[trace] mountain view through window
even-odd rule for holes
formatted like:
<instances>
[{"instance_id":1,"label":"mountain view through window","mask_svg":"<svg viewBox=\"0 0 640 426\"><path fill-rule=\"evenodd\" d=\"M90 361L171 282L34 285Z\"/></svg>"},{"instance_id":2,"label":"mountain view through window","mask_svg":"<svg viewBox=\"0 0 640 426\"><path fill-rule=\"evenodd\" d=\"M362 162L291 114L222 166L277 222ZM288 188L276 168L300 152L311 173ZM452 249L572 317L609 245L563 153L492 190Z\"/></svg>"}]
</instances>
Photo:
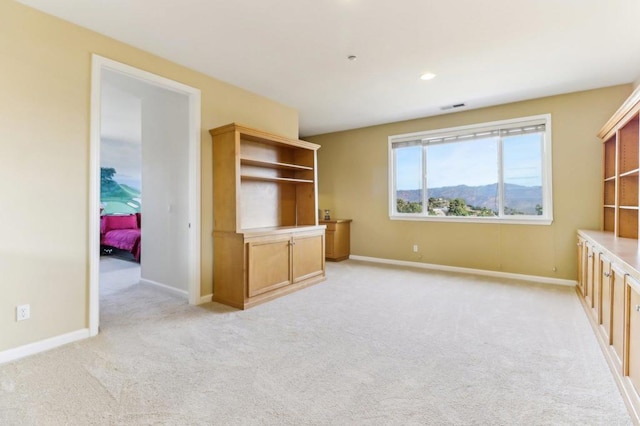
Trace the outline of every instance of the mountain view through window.
<instances>
[{"instance_id":1,"label":"mountain view through window","mask_svg":"<svg viewBox=\"0 0 640 426\"><path fill-rule=\"evenodd\" d=\"M455 216L507 218L518 216L541 216L545 213L543 163L545 131L543 127L531 128L520 128L515 131L500 130L433 140L398 144L393 147L395 188L395 212L401 214L435 217Z\"/></svg>"}]
</instances>

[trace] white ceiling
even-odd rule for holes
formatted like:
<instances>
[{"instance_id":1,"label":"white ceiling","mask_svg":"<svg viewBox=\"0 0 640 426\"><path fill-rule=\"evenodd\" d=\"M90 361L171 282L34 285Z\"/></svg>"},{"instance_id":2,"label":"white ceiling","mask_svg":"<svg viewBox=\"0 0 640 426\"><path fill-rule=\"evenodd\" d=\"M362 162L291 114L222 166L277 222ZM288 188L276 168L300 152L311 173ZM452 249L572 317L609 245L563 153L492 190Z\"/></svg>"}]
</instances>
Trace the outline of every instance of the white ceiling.
<instances>
[{"instance_id":1,"label":"white ceiling","mask_svg":"<svg viewBox=\"0 0 640 426\"><path fill-rule=\"evenodd\" d=\"M299 111L302 136L440 114L443 106L464 102L467 109L631 82L640 76L640 1L636 0L209 0L21 0L21 2L295 108ZM418 77L427 70L438 74L433 81L422 81ZM348 55L357 55L357 61L346 60Z\"/></svg>"}]
</instances>

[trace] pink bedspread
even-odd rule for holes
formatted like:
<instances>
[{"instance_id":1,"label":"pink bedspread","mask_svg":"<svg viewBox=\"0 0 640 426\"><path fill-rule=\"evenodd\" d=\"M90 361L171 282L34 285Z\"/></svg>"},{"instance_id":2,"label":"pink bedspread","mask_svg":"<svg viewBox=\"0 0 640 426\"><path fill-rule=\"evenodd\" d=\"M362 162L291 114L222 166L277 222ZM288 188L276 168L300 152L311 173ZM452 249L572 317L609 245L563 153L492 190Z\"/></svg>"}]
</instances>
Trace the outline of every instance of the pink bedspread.
<instances>
[{"instance_id":1,"label":"pink bedspread","mask_svg":"<svg viewBox=\"0 0 640 426\"><path fill-rule=\"evenodd\" d=\"M103 236L101 242L102 245L106 245L129 251L134 255L137 261L140 261L140 239L141 233L140 229L116 229L107 231Z\"/></svg>"}]
</instances>

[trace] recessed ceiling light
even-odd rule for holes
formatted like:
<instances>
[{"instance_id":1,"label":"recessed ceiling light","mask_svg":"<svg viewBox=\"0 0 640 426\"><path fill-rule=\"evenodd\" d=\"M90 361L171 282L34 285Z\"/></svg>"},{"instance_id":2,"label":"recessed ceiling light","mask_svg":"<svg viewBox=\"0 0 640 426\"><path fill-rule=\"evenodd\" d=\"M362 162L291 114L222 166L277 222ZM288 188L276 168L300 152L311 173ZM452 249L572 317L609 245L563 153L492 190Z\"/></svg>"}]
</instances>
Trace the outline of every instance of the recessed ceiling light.
<instances>
[{"instance_id":1,"label":"recessed ceiling light","mask_svg":"<svg viewBox=\"0 0 640 426\"><path fill-rule=\"evenodd\" d=\"M420 76L420 79L425 80L430 80L436 77L436 74L429 72L425 73Z\"/></svg>"}]
</instances>

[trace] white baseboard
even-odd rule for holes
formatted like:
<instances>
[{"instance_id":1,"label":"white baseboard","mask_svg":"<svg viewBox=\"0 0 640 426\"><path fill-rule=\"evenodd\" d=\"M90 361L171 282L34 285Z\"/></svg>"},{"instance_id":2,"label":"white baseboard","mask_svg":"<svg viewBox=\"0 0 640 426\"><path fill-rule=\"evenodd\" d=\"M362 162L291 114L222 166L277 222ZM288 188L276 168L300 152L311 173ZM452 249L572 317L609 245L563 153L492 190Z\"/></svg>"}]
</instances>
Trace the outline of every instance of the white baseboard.
<instances>
[{"instance_id":1,"label":"white baseboard","mask_svg":"<svg viewBox=\"0 0 640 426\"><path fill-rule=\"evenodd\" d=\"M212 301L213 294L207 294L209 295L201 296L198 303L199 304L203 304L208 303Z\"/></svg>"},{"instance_id":2,"label":"white baseboard","mask_svg":"<svg viewBox=\"0 0 640 426\"><path fill-rule=\"evenodd\" d=\"M188 299L189 293L185 290L178 289L161 283L156 282L152 280L141 278L140 281L141 284L148 284L160 287L164 289L184 297Z\"/></svg>"},{"instance_id":3,"label":"white baseboard","mask_svg":"<svg viewBox=\"0 0 640 426\"><path fill-rule=\"evenodd\" d=\"M577 286L577 281L562 279L555 278L495 271L449 266L409 261L404 261L355 255L350 255L349 259L377 263L413 267L425 269L485 276L521 280L546 284L569 286Z\"/></svg>"},{"instance_id":4,"label":"white baseboard","mask_svg":"<svg viewBox=\"0 0 640 426\"><path fill-rule=\"evenodd\" d=\"M36 342L10 349L0 352L0 364L6 363L15 360L42 352L70 343L90 337L89 329L86 328Z\"/></svg>"}]
</instances>

